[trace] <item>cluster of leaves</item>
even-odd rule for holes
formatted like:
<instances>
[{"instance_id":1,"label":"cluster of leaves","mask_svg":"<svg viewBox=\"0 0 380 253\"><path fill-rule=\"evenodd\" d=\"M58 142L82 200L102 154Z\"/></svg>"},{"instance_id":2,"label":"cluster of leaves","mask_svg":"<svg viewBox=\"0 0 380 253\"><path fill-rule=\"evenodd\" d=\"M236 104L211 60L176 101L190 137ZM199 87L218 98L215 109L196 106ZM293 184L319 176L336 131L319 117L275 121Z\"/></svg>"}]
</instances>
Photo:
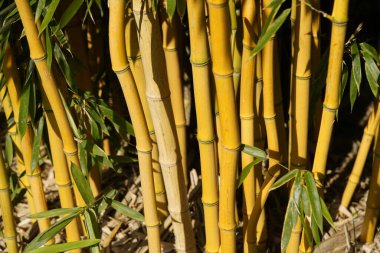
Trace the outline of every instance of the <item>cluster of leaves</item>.
<instances>
[{"instance_id":1,"label":"cluster of leaves","mask_svg":"<svg viewBox=\"0 0 380 253\"><path fill-rule=\"evenodd\" d=\"M66 208L55 209L44 212L31 215L30 217L35 219L50 218L58 216L63 216L59 220L48 229L42 232L29 243L24 250L25 253L38 253L42 252L47 253L53 253L71 250L81 248L85 248L90 247L90 253L101 253L98 245L100 241L100 231L98 219L100 215L107 207L111 207L126 216L142 222L144 221L144 216L140 213L132 209L120 202L114 199L117 195L117 191L113 189L109 191L105 194L97 198L93 196L90 186L80 169L73 165L71 171L75 182L82 197L86 204L84 207ZM88 239L76 242L70 242L42 247L46 243L67 226L73 219L83 219Z\"/></svg>"}]
</instances>

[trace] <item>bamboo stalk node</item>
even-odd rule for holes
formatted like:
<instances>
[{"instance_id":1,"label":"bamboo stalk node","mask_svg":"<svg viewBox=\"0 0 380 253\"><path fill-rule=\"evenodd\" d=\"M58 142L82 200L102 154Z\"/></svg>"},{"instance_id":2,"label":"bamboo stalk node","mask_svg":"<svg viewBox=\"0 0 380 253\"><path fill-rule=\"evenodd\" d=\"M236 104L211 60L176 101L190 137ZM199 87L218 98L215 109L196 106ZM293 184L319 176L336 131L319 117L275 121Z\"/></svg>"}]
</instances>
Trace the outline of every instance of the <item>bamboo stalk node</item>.
<instances>
[{"instance_id":1,"label":"bamboo stalk node","mask_svg":"<svg viewBox=\"0 0 380 253\"><path fill-rule=\"evenodd\" d=\"M234 72L232 70L230 73L224 74L217 74L214 70L213 72L215 79L217 78L224 79L232 77Z\"/></svg>"},{"instance_id":2,"label":"bamboo stalk node","mask_svg":"<svg viewBox=\"0 0 380 253\"><path fill-rule=\"evenodd\" d=\"M215 135L213 138L208 140L204 140L200 138L198 138L198 142L201 144L213 144L215 141Z\"/></svg>"},{"instance_id":3,"label":"bamboo stalk node","mask_svg":"<svg viewBox=\"0 0 380 253\"><path fill-rule=\"evenodd\" d=\"M203 67L208 66L210 62L210 58L209 57L206 61L202 62L197 62L192 60L190 56L190 64L191 62L192 66L197 67Z\"/></svg>"},{"instance_id":4,"label":"bamboo stalk node","mask_svg":"<svg viewBox=\"0 0 380 253\"><path fill-rule=\"evenodd\" d=\"M337 26L340 27L338 26L345 27L346 27L348 22L349 21L337 21L333 19L331 21L333 25Z\"/></svg>"},{"instance_id":5,"label":"bamboo stalk node","mask_svg":"<svg viewBox=\"0 0 380 253\"><path fill-rule=\"evenodd\" d=\"M31 61L32 59L35 63L40 62L46 60L47 60L47 55L46 54L40 57L34 58L32 58L32 55L31 57Z\"/></svg>"},{"instance_id":6,"label":"bamboo stalk node","mask_svg":"<svg viewBox=\"0 0 380 253\"><path fill-rule=\"evenodd\" d=\"M145 154L151 154L152 152L152 148L146 149L147 150L140 149L140 148L136 146L136 148L137 152Z\"/></svg>"},{"instance_id":7,"label":"bamboo stalk node","mask_svg":"<svg viewBox=\"0 0 380 253\"><path fill-rule=\"evenodd\" d=\"M209 203L205 201L202 199L203 206L204 205L210 207L214 206L218 206L219 205L219 201L211 202Z\"/></svg>"},{"instance_id":8,"label":"bamboo stalk node","mask_svg":"<svg viewBox=\"0 0 380 253\"><path fill-rule=\"evenodd\" d=\"M113 69L114 73L117 75L124 73L130 70L130 66L128 64L127 66L120 70L117 70Z\"/></svg>"},{"instance_id":9,"label":"bamboo stalk node","mask_svg":"<svg viewBox=\"0 0 380 253\"><path fill-rule=\"evenodd\" d=\"M68 152L64 150L64 154L69 157L72 156L73 157L78 155L78 151L76 150L72 152Z\"/></svg>"},{"instance_id":10,"label":"bamboo stalk node","mask_svg":"<svg viewBox=\"0 0 380 253\"><path fill-rule=\"evenodd\" d=\"M335 113L338 109L338 107L334 108L327 106L324 102L323 107L323 109L330 112L334 112Z\"/></svg>"},{"instance_id":11,"label":"bamboo stalk node","mask_svg":"<svg viewBox=\"0 0 380 253\"><path fill-rule=\"evenodd\" d=\"M299 80L310 80L312 76L310 75L306 76L302 76L295 74L294 73L294 77ZM308 83L307 85L309 85Z\"/></svg>"},{"instance_id":12,"label":"bamboo stalk node","mask_svg":"<svg viewBox=\"0 0 380 253\"><path fill-rule=\"evenodd\" d=\"M7 186L9 187L4 188L0 188L0 192L10 192L9 185Z\"/></svg>"},{"instance_id":13,"label":"bamboo stalk node","mask_svg":"<svg viewBox=\"0 0 380 253\"><path fill-rule=\"evenodd\" d=\"M209 6L209 7L218 8L223 8L229 5L228 1L224 1L221 3L214 3L214 1L208 0L207 1L207 2Z\"/></svg>"}]
</instances>

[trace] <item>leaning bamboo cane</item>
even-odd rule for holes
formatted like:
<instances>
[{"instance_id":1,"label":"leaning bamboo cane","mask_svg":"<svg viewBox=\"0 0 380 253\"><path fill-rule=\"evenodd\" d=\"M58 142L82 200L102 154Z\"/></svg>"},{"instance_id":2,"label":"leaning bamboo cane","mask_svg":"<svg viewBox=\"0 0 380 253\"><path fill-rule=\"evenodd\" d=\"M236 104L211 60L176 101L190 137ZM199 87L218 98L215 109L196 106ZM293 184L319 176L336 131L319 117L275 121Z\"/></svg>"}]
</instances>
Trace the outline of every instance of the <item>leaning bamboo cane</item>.
<instances>
[{"instance_id":1,"label":"leaning bamboo cane","mask_svg":"<svg viewBox=\"0 0 380 253\"><path fill-rule=\"evenodd\" d=\"M12 140L12 144L14 147L17 160L17 172L19 176L24 175L19 178L21 184L20 187L26 189L26 195L30 213L33 214L35 213L35 210L32 196L30 186L25 173L25 167L21 150L21 148L17 131L17 125L15 124L7 130ZM0 92L1 92L1 96L2 102L7 121L9 119L13 111L9 94L6 87L8 86L7 79L5 85ZM2 75L0 72L0 77Z\"/></svg>"},{"instance_id":2,"label":"leaning bamboo cane","mask_svg":"<svg viewBox=\"0 0 380 253\"><path fill-rule=\"evenodd\" d=\"M377 225L378 218L378 214L380 209L380 188L379 190L380 182L380 142L379 138L376 138L375 143L373 164L372 167L372 172L370 184L369 194L368 195L366 209L365 213L363 226L361 231L360 240L363 243L369 244L373 243L375 233ZM378 127L376 132L378 136L380 132L380 127ZM377 108L378 112L380 108Z\"/></svg>"},{"instance_id":3,"label":"leaning bamboo cane","mask_svg":"<svg viewBox=\"0 0 380 253\"><path fill-rule=\"evenodd\" d=\"M363 136L361 142L355 162L351 173L348 179L347 184L342 197L341 204L342 208L347 208L351 200L357 185L359 183L362 172L370 149L375 132L379 125L380 117L379 103L378 102L377 109L372 112L368 120L367 126L364 130Z\"/></svg>"},{"instance_id":4,"label":"leaning bamboo cane","mask_svg":"<svg viewBox=\"0 0 380 253\"><path fill-rule=\"evenodd\" d=\"M20 15L20 17L24 27L25 33L30 49L31 58L35 63L41 79L42 88L46 94L53 111L54 115L56 115L57 124L63 141L64 151L70 168L74 164L78 167L80 167L76 142L75 144L73 132L70 126L57 86L56 82L47 64L46 53L40 40L38 34L38 29L35 23L31 8L28 1L24 0L16 0L16 5ZM77 190L75 190L76 200L79 206L83 206L84 202Z\"/></svg>"},{"instance_id":5,"label":"leaning bamboo cane","mask_svg":"<svg viewBox=\"0 0 380 253\"><path fill-rule=\"evenodd\" d=\"M164 221L168 215L166 193L160 166L159 161L159 156L155 132L150 113L145 92L146 88L143 65L142 64L141 56L138 44L137 33L135 21L132 11L129 7L128 9L132 13L128 13L127 23L125 31L126 49L128 58L132 73L134 77L139 94L148 128L152 144L152 159L154 183L158 212L160 220Z\"/></svg>"},{"instance_id":6,"label":"leaning bamboo cane","mask_svg":"<svg viewBox=\"0 0 380 253\"><path fill-rule=\"evenodd\" d=\"M341 78L342 65L344 46L345 42L346 28L348 20L348 10L349 0L335 0L332 15L332 28L328 69L326 84L326 90L321 123L316 150L313 166L313 172L316 182L318 188L323 188L323 182L325 174L328 151L333 128L334 119L339 105L339 89Z\"/></svg>"},{"instance_id":7,"label":"leaning bamboo cane","mask_svg":"<svg viewBox=\"0 0 380 253\"><path fill-rule=\"evenodd\" d=\"M218 225L218 178L217 163L215 155L217 151L215 143L215 133L213 123L213 108L211 100L211 89L210 80L209 57L207 37L204 9L204 2L199 0L187 0L190 39L191 59L193 73L194 93L197 119L198 129L198 138L200 153L202 178L203 184L202 200L204 209L205 221L206 243L205 252L218 252L220 244L219 230Z\"/></svg>"},{"instance_id":8,"label":"leaning bamboo cane","mask_svg":"<svg viewBox=\"0 0 380 253\"><path fill-rule=\"evenodd\" d=\"M33 171L31 167L33 143L34 134L30 124L28 124L26 131L23 137L19 136L18 141L22 151L26 174L28 180L31 188L31 193L33 197L33 200L36 213L47 211L47 204L44 193L40 167L37 165ZM7 85L13 109L15 122L18 124L20 103L21 91L20 81L16 64L11 51L10 45L8 43L3 61L3 72L7 81L8 79ZM38 224L41 231L47 230L50 226L50 220L46 218L44 219L39 219ZM53 238L47 243L49 244L54 242Z\"/></svg>"},{"instance_id":9,"label":"leaning bamboo cane","mask_svg":"<svg viewBox=\"0 0 380 253\"><path fill-rule=\"evenodd\" d=\"M125 29L124 25L125 7L125 0L109 0L109 42L112 67L121 84L132 122L135 127L135 133L137 144L137 149L139 160L145 215L145 223L147 228L148 238L148 243L150 252L161 252L159 222L157 211L154 188L152 162L152 155L151 157L152 146L143 110L135 83L128 63L125 45Z\"/></svg>"},{"instance_id":10,"label":"leaning bamboo cane","mask_svg":"<svg viewBox=\"0 0 380 253\"><path fill-rule=\"evenodd\" d=\"M184 104L182 79L178 51L178 40L177 36L178 30L176 23L178 18L175 14L170 20L166 13L166 0L162 0L162 4L163 6L161 14L161 22L164 52L167 66L168 80L171 101L173 109L175 123L179 144L180 153L185 185L186 189L188 189L188 172L187 168L186 129L186 122Z\"/></svg>"},{"instance_id":11,"label":"leaning bamboo cane","mask_svg":"<svg viewBox=\"0 0 380 253\"><path fill-rule=\"evenodd\" d=\"M163 175L168 201L168 209L172 219L174 231L176 238L176 249L180 252L196 252L196 247L191 222L184 181L183 171L181 165L178 143L176 136L175 125L170 96L166 72L166 68L163 49L160 49L161 37L159 24L157 18L153 15L152 10L151 1L133 0L133 10L139 33L139 42L142 58L146 83L146 94L153 123L156 134L159 151L159 157ZM154 43L160 43L155 46Z\"/></svg>"},{"instance_id":12,"label":"leaning bamboo cane","mask_svg":"<svg viewBox=\"0 0 380 253\"><path fill-rule=\"evenodd\" d=\"M19 251L17 243L17 234L15 225L15 221L13 213L13 208L10 195L9 181L9 177L4 161L2 152L0 149L0 201L1 213L3 221L4 231L4 237L6 244L8 253L18 253Z\"/></svg>"},{"instance_id":13,"label":"leaning bamboo cane","mask_svg":"<svg viewBox=\"0 0 380 253\"><path fill-rule=\"evenodd\" d=\"M297 2L297 11L295 27L295 36L294 53L292 73L291 109L289 117L290 116L292 137L290 147L290 169L306 169L307 158L308 150L307 146L308 142L308 130L309 108L309 94L311 75L311 66L310 62L311 56L312 36L311 32L312 24L312 10L303 2ZM301 228L301 221L298 219L296 226L293 228L291 237L287 248L287 252L298 252Z\"/></svg>"},{"instance_id":14,"label":"leaning bamboo cane","mask_svg":"<svg viewBox=\"0 0 380 253\"><path fill-rule=\"evenodd\" d=\"M228 1L224 0L210 0L208 3L210 19L211 47L212 52L213 70L215 80L220 116L222 135L222 163L220 166L220 198L219 225L221 232L221 248L222 252L235 252L236 248L235 235L236 220L235 219L235 194L238 153L240 145L238 118L236 111L233 78L233 68L230 42L230 27L228 23L229 16Z\"/></svg>"}]
</instances>

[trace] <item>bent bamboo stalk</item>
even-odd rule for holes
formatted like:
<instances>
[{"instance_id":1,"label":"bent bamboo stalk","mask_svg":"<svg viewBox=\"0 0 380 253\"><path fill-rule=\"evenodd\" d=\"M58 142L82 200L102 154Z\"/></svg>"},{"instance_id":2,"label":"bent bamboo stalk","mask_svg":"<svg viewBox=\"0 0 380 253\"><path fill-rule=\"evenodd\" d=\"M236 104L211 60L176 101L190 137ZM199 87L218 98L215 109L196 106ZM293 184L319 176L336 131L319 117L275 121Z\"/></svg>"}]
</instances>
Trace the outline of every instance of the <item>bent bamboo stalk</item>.
<instances>
[{"instance_id":1,"label":"bent bamboo stalk","mask_svg":"<svg viewBox=\"0 0 380 253\"><path fill-rule=\"evenodd\" d=\"M142 58L146 83L146 95L154 127L156 134L159 151L159 157L163 175L168 201L168 209L172 219L175 237L176 237L176 250L180 252L195 252L196 248L189 210L183 173L181 166L179 148L174 119L167 78L164 52L156 43L161 43L162 40L158 21L152 12L151 1L133 0L133 10L139 34L139 42Z\"/></svg>"},{"instance_id":2,"label":"bent bamboo stalk","mask_svg":"<svg viewBox=\"0 0 380 253\"><path fill-rule=\"evenodd\" d=\"M135 83L128 63L125 45L125 28L124 24L125 8L125 0L110 0L109 3L110 14L109 19L109 43L112 68L117 76L122 87L123 93L128 106L131 119L135 127L136 145L138 156L141 178L145 216L145 223L147 228L149 252L161 252L159 221L157 211L154 188L152 162L152 147L143 110Z\"/></svg>"},{"instance_id":3,"label":"bent bamboo stalk","mask_svg":"<svg viewBox=\"0 0 380 253\"><path fill-rule=\"evenodd\" d=\"M218 192L218 175L216 155L217 149L215 143L215 132L213 122L213 106L211 98L210 70L209 65L210 58L208 48L207 36L205 20L205 6L203 1L199 0L187 0L190 39L191 59L193 75L194 92L198 130L197 136L200 150L201 170L203 184L202 199L204 211L205 221L206 243L205 248L205 252L218 252L220 245L220 238L218 224L219 201Z\"/></svg>"},{"instance_id":4,"label":"bent bamboo stalk","mask_svg":"<svg viewBox=\"0 0 380 253\"><path fill-rule=\"evenodd\" d=\"M125 31L126 48L128 59L131 69L138 91L142 105L152 145L152 160L154 183L159 219L163 222L169 214L167 208L167 202L166 193L159 161L159 155L154 127L150 113L146 96L146 88L145 79L140 50L138 44L136 25L132 10L128 7L129 14L128 12L127 23Z\"/></svg>"}]
</instances>

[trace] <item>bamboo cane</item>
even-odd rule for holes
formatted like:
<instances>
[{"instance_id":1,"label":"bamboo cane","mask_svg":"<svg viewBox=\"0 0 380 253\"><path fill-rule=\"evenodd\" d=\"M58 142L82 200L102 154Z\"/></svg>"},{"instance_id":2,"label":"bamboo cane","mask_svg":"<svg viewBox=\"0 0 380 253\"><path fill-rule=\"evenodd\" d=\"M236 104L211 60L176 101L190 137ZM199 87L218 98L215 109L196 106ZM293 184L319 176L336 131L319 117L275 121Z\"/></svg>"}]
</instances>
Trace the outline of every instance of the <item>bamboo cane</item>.
<instances>
[{"instance_id":1,"label":"bamboo cane","mask_svg":"<svg viewBox=\"0 0 380 253\"><path fill-rule=\"evenodd\" d=\"M160 156L159 157L163 175L168 201L168 209L172 219L174 231L176 238L176 250L180 252L196 252L194 236L192 228L184 181L183 171L181 165L173 113L170 96L166 72L166 68L163 49L160 50L161 37L159 24L157 18L153 15L150 1L133 0L133 10L139 33L139 42L142 58L146 83L146 94L153 123L156 134L158 147Z\"/></svg>"},{"instance_id":2,"label":"bamboo cane","mask_svg":"<svg viewBox=\"0 0 380 253\"><path fill-rule=\"evenodd\" d=\"M8 129L8 133L12 140L12 144L15 149L15 152L17 160L17 172L19 176L20 183L21 183L20 187L26 189L26 195L30 213L34 215L35 211L34 204L29 182L27 179L25 172L25 167L21 150L21 148L17 131L17 125L15 124ZM11 102L7 88L9 80L6 80L5 85L0 92L1 94L0 96L2 100L2 103L7 120L9 120L13 110L12 107ZM24 175L21 178L20 175ZM2 73L0 73L1 78Z\"/></svg>"},{"instance_id":3,"label":"bamboo cane","mask_svg":"<svg viewBox=\"0 0 380 253\"><path fill-rule=\"evenodd\" d=\"M312 11L304 2L298 1L296 9L295 38L294 51L292 80L291 103L291 112L289 116L292 123L290 131L292 132L290 156L290 169L306 169L307 164L308 144L308 129L309 107L309 94L311 75L311 65L312 27ZM287 248L287 252L298 252L300 240L301 226L301 221L298 219L296 226L293 228L291 237Z\"/></svg>"},{"instance_id":4,"label":"bamboo cane","mask_svg":"<svg viewBox=\"0 0 380 253\"><path fill-rule=\"evenodd\" d=\"M373 243L375 233L376 229L376 225L378 220L378 215L380 207L379 184L380 186L380 143L379 138L376 138L375 141L374 155L372 168L372 172L370 184L369 194L367 200L366 209L364 218L364 222L362 228L360 236L360 240L362 243L369 244ZM379 135L380 129L378 126L377 129L377 135ZM376 109L379 111L379 108Z\"/></svg>"},{"instance_id":5,"label":"bamboo cane","mask_svg":"<svg viewBox=\"0 0 380 253\"><path fill-rule=\"evenodd\" d=\"M239 89L241 76L242 58L242 55L241 32L238 25L240 20L237 19L235 1L233 0L228 0L230 17L231 27L231 48L233 63L233 78L235 94L236 99L239 93Z\"/></svg>"},{"instance_id":6,"label":"bamboo cane","mask_svg":"<svg viewBox=\"0 0 380 253\"><path fill-rule=\"evenodd\" d=\"M163 7L161 13L161 21L163 44L164 52L167 66L168 82L171 95L170 96L173 109L174 117L179 145L180 153L185 185L186 189L188 189L188 178L186 140L186 122L184 104L182 79L178 51L177 24L176 26L177 18L176 14L170 20L166 13L166 0L162 0Z\"/></svg>"},{"instance_id":7,"label":"bamboo cane","mask_svg":"<svg viewBox=\"0 0 380 253\"><path fill-rule=\"evenodd\" d=\"M347 184L342 197L341 204L342 207L347 208L349 205L357 185L359 183L362 172L370 149L374 135L379 124L380 118L379 102L376 109L378 110L374 110L371 114L366 127L364 130L361 142L355 162L352 170L347 182Z\"/></svg>"},{"instance_id":8,"label":"bamboo cane","mask_svg":"<svg viewBox=\"0 0 380 253\"><path fill-rule=\"evenodd\" d=\"M132 122L135 127L135 132L140 169L145 215L145 223L147 228L148 238L148 243L150 252L161 252L159 222L157 211L154 188L152 162L152 157L151 155L152 147L150 138L142 107L134 80L128 64L127 56L125 46L125 28L124 24L125 8L125 0L111 0L109 3L110 14L109 19L109 39L112 68L118 77L126 100Z\"/></svg>"},{"instance_id":9,"label":"bamboo cane","mask_svg":"<svg viewBox=\"0 0 380 253\"><path fill-rule=\"evenodd\" d=\"M4 161L2 152L1 150L0 159L0 202L1 212L3 223L4 228L3 232L4 234L4 238L7 248L8 253L18 253L19 251L17 243L17 234L15 224L15 219L13 213L13 208L10 195L9 181L9 177Z\"/></svg>"},{"instance_id":10,"label":"bamboo cane","mask_svg":"<svg viewBox=\"0 0 380 253\"><path fill-rule=\"evenodd\" d=\"M199 0L187 0L190 39L191 59L193 73L194 93L197 119L198 129L198 134L197 136L199 144L203 185L202 200L204 209L205 221L206 243L205 252L218 252L220 245L220 240L218 224L218 180L217 161L215 155L217 152L215 142L215 135L213 123L213 108L211 98L210 71L209 64L210 58L208 50L208 46L205 19L205 9L204 2Z\"/></svg>"},{"instance_id":11,"label":"bamboo cane","mask_svg":"<svg viewBox=\"0 0 380 253\"><path fill-rule=\"evenodd\" d=\"M346 27L348 20L348 10L349 0L335 0L332 15L332 27L330 47L330 51L328 69L326 84L326 90L321 123L314 161L312 170L316 181L317 187L321 189L323 188L323 183L326 167L327 156L336 112L339 105L339 89L341 77L342 63L345 39L346 31Z\"/></svg>"},{"instance_id":12,"label":"bamboo cane","mask_svg":"<svg viewBox=\"0 0 380 253\"><path fill-rule=\"evenodd\" d=\"M23 137L19 136L18 141L22 151L27 180L28 180L31 188L31 192L36 213L43 212L48 210L42 183L40 167L37 165L33 172L31 166L33 141L34 134L30 124L29 124ZM20 102L19 100L21 92L20 83L16 64L11 51L9 43L6 48L5 55L3 61L3 72L8 82L8 89L13 109L15 121L18 125ZM50 220L46 218L38 220L40 231L46 231L50 226ZM55 243L53 238L47 244Z\"/></svg>"},{"instance_id":13,"label":"bamboo cane","mask_svg":"<svg viewBox=\"0 0 380 253\"><path fill-rule=\"evenodd\" d=\"M125 31L126 49L128 58L132 73L134 77L142 105L150 136L152 145L152 160L154 183L156 198L157 205L159 217L162 222L165 220L168 215L166 193L160 166L159 161L159 156L155 132L152 120L150 113L146 96L145 92L146 88L143 65L142 64L141 56L138 44L136 25L131 8L127 8L130 13L128 13L127 23Z\"/></svg>"},{"instance_id":14,"label":"bamboo cane","mask_svg":"<svg viewBox=\"0 0 380 253\"><path fill-rule=\"evenodd\" d=\"M213 66L213 70L215 81L219 107L222 136L222 163L220 167L220 196L219 225L221 233L221 252L235 252L236 248L235 237L235 230L236 224L235 215L235 194L237 165L240 143L239 131L234 92L233 76L233 68L231 52L230 33L228 2L225 0L209 0L208 4L210 20L211 45Z\"/></svg>"},{"instance_id":15,"label":"bamboo cane","mask_svg":"<svg viewBox=\"0 0 380 253\"><path fill-rule=\"evenodd\" d=\"M77 147L74 138L73 132L71 128L59 93L56 82L48 67L46 59L46 54L38 35L38 29L35 23L31 8L28 1L24 0L16 0L16 5L20 15L21 20L23 24L26 36L30 49L32 59L35 63L41 79L42 88L46 94L53 111L54 115L56 115L56 119L63 142L65 155L68 161L68 166L71 167L73 163L78 167L80 167L78 156ZM77 190L75 190L75 196L78 205L83 206L84 202L81 196L79 195Z\"/></svg>"}]
</instances>

